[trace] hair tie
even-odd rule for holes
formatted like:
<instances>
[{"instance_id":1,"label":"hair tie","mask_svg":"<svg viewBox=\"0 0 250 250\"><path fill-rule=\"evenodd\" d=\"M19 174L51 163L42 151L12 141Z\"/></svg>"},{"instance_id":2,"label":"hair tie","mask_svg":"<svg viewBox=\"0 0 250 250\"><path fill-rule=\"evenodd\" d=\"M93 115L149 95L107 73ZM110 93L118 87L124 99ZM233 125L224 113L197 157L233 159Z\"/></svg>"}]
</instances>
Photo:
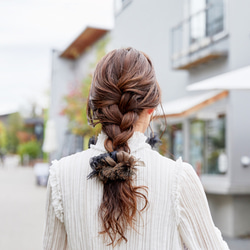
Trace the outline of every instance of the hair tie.
<instances>
[{"instance_id":1,"label":"hair tie","mask_svg":"<svg viewBox=\"0 0 250 250\"><path fill-rule=\"evenodd\" d=\"M89 140L88 145L88 147L89 149L91 145L95 145L97 141L97 137L96 136L92 136Z\"/></svg>"},{"instance_id":2,"label":"hair tie","mask_svg":"<svg viewBox=\"0 0 250 250\"><path fill-rule=\"evenodd\" d=\"M149 145L150 145L152 149L158 144L161 144L162 143L160 139L157 134L151 132L150 135L149 139L148 137L146 141Z\"/></svg>"},{"instance_id":3,"label":"hair tie","mask_svg":"<svg viewBox=\"0 0 250 250\"><path fill-rule=\"evenodd\" d=\"M134 175L136 170L134 166L142 165L140 161L136 160L136 158L128 153L124 151L113 151L113 152L101 154L90 159L90 167L92 168L92 172L87 176L87 179L92 179L90 178L96 177L104 183L106 183L110 181L124 181L129 179Z\"/></svg>"},{"instance_id":4,"label":"hair tie","mask_svg":"<svg viewBox=\"0 0 250 250\"><path fill-rule=\"evenodd\" d=\"M112 151L114 152L110 152L109 154L112 159L116 162L117 162L117 151Z\"/></svg>"}]
</instances>

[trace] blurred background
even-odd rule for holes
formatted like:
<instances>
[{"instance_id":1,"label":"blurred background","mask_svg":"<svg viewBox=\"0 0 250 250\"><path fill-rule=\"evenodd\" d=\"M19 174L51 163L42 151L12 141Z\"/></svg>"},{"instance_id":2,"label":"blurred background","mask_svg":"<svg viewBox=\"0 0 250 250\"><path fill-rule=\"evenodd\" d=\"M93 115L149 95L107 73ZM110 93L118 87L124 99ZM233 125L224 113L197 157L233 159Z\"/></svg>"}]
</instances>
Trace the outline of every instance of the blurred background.
<instances>
[{"instance_id":1,"label":"blurred background","mask_svg":"<svg viewBox=\"0 0 250 250\"><path fill-rule=\"evenodd\" d=\"M132 46L147 53L153 61L162 93L163 111L158 109L152 126L159 135L163 133L162 144L155 149L167 157L177 159L180 155L186 161L191 163L199 176L204 187L215 224L221 231L231 249L250 249L250 149L250 28L249 1L243 0L115 0L44 0L0 1L0 205L0 249L41 249L45 214L46 187L50 161L87 149L90 136L99 134L100 128L92 129L88 126L86 114L86 102L93 72L96 64L102 56L112 49ZM167 128L164 132L164 122L167 118Z\"/></svg>"}]
</instances>

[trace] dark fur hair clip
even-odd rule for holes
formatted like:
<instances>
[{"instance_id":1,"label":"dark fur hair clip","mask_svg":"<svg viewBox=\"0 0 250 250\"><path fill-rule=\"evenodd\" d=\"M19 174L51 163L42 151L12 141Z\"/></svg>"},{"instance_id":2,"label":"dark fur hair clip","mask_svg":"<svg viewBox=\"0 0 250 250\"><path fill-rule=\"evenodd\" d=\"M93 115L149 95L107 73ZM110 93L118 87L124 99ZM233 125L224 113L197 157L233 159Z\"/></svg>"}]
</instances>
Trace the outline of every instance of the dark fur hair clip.
<instances>
[{"instance_id":1,"label":"dark fur hair clip","mask_svg":"<svg viewBox=\"0 0 250 250\"><path fill-rule=\"evenodd\" d=\"M87 180L91 178L96 177L104 183L106 183L112 181L124 181L130 179L135 173L135 166L139 165L141 163L135 159L136 158L132 156L126 152L122 151L116 152L118 151L115 151L110 153L105 153L91 158L90 161L90 165L92 169L92 172L87 176Z\"/></svg>"},{"instance_id":2,"label":"dark fur hair clip","mask_svg":"<svg viewBox=\"0 0 250 250\"><path fill-rule=\"evenodd\" d=\"M97 137L96 136L92 136L89 140L88 145L88 147L89 149L91 145L95 145L97 141Z\"/></svg>"},{"instance_id":3,"label":"dark fur hair clip","mask_svg":"<svg viewBox=\"0 0 250 250\"><path fill-rule=\"evenodd\" d=\"M157 134L154 133L154 135L151 131L150 136L151 137L147 138L146 142L150 145L152 149L158 144L161 144L162 143Z\"/></svg>"},{"instance_id":4,"label":"dark fur hair clip","mask_svg":"<svg viewBox=\"0 0 250 250\"><path fill-rule=\"evenodd\" d=\"M92 177L98 176L99 172L102 167L106 165L106 161L105 160L109 155L109 153L103 153L105 154L101 154L97 156L92 157L90 160L90 167L91 167L93 171L87 176L87 179L94 178Z\"/></svg>"}]
</instances>

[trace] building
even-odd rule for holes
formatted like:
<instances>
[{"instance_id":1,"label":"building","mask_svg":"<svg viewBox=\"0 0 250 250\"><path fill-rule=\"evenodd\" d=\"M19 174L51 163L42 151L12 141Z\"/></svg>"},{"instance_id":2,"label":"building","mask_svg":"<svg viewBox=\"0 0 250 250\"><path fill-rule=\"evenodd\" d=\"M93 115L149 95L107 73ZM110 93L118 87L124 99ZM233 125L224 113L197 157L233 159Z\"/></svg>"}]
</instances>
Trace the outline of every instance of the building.
<instances>
[{"instance_id":1,"label":"building","mask_svg":"<svg viewBox=\"0 0 250 250\"><path fill-rule=\"evenodd\" d=\"M108 35L110 39L108 49L132 46L145 52L152 58L160 85L162 89L164 113L158 112L159 122L164 114L169 124L166 134L166 141L170 152L174 157L183 156L184 160L190 162L200 176L206 192L213 219L224 235L231 237L248 235L250 231L250 217L247 213L250 209L250 118L247 107L250 106L250 80L249 76L250 54L250 31L246 24L250 22L248 11L250 7L250 2L239 0L181 0L171 1L127 0L121 1L117 0L115 26L110 32L94 27L86 28L80 36L73 40L72 44L62 52L54 51L53 58L54 62L52 84L52 106L51 115L59 126L57 131L58 135L64 134L67 122L64 117L58 117L62 95L68 92L67 84L81 80L86 73L89 63L93 60L96 47L96 41ZM60 145L64 138L60 136Z\"/></svg>"},{"instance_id":2,"label":"building","mask_svg":"<svg viewBox=\"0 0 250 250\"><path fill-rule=\"evenodd\" d=\"M85 142L81 136L77 136L71 133L69 129L69 122L65 115L61 115L62 111L66 104L64 101L65 96L75 90L83 80L87 76L92 72L92 65L96 60L96 53L98 45L96 42L107 34L110 28L104 28L88 27L88 25L70 45L62 51L54 50L52 52L52 76L51 91L49 115L49 129L48 134L53 135L48 137L47 136L45 151L50 153L50 159L60 158L64 156L69 155L82 150Z\"/></svg>"},{"instance_id":3,"label":"building","mask_svg":"<svg viewBox=\"0 0 250 250\"><path fill-rule=\"evenodd\" d=\"M233 237L238 236L248 235L250 231L250 218L248 214L250 207L250 119L247 109L250 104L250 66L250 44L249 28L244 25L250 21L250 17L247 11L250 7L250 3L245 1L221 0L202 0L152 1L132 0L126 8L118 14L114 29L111 34L111 39L114 48L132 46L148 53L153 60L160 85L163 91L164 110L169 125L167 139L171 154L177 157L181 154L184 159L192 164L200 176L206 192L212 215L216 225L220 228L224 235ZM163 115L160 110L159 117Z\"/></svg>"}]
</instances>

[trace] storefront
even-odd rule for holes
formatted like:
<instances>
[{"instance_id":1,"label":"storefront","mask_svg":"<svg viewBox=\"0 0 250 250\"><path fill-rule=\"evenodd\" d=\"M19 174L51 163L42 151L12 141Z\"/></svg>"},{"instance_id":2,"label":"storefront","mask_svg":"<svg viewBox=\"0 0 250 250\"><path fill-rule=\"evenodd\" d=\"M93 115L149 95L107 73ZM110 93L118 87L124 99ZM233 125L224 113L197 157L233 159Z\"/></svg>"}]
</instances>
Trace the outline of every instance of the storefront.
<instances>
[{"instance_id":1,"label":"storefront","mask_svg":"<svg viewBox=\"0 0 250 250\"><path fill-rule=\"evenodd\" d=\"M163 104L163 110L157 110L159 128L162 127L163 116L167 118L168 126L163 138L167 144L167 149L162 152L166 155L175 159L182 155L184 161L188 162L193 166L200 178L207 196L212 215L216 225L221 229L224 235L231 237L247 235L250 231L250 218L248 214L250 209L250 117L249 113L250 101L250 66L244 68L220 75L195 84L189 85L187 88L189 95L185 97Z\"/></svg>"},{"instance_id":2,"label":"storefront","mask_svg":"<svg viewBox=\"0 0 250 250\"><path fill-rule=\"evenodd\" d=\"M226 115L228 91L211 91L207 93L192 95L163 104L163 111L159 110L158 113L158 117L166 116L168 125L163 138L168 145L168 149L162 152L168 156L175 159L182 156L184 160L190 162L196 170L198 175L203 174L222 174L226 172L226 167L221 165L225 163L226 155Z\"/></svg>"}]
</instances>

